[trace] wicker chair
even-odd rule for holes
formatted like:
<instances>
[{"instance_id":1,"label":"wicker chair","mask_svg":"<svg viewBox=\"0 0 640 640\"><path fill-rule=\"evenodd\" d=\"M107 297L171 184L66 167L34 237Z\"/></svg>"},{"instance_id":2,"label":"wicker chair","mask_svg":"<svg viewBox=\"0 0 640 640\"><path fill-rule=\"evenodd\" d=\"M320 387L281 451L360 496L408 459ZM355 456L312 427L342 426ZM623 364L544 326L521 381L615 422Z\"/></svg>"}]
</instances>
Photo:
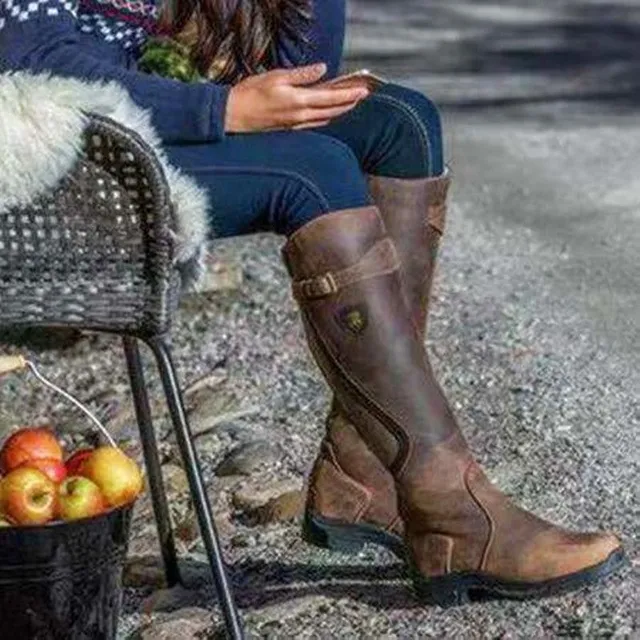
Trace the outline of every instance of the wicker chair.
<instances>
[{"instance_id":1,"label":"wicker chair","mask_svg":"<svg viewBox=\"0 0 640 640\"><path fill-rule=\"evenodd\" d=\"M168 345L165 339L179 298L180 275L172 265L173 244L170 226L172 212L167 181L152 149L134 132L103 116L91 115L85 134L84 152L70 174L54 190L28 208L0 213L0 329L10 333L33 327L63 327L114 333L122 336L168 585L181 581L138 344L139 339L150 347L156 358L197 515L230 638L243 638L242 630L227 573Z\"/></svg>"}]
</instances>

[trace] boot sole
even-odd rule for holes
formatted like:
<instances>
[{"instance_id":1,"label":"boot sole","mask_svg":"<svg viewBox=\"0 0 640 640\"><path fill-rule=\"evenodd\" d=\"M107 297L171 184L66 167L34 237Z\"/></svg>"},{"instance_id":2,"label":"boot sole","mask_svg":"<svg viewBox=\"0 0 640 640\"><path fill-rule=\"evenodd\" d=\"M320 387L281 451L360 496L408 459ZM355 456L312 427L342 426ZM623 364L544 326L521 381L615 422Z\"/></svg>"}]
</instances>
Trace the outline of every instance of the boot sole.
<instances>
[{"instance_id":1,"label":"boot sole","mask_svg":"<svg viewBox=\"0 0 640 640\"><path fill-rule=\"evenodd\" d=\"M629 563L624 551L621 547L613 552L603 562L575 573L541 582L531 583L500 580L484 574L472 572L456 573L436 578L426 579L413 566L411 570L414 588L418 597L422 602L446 608L482 601L498 599L513 599L520 600L541 598L558 595L580 589L603 579Z\"/></svg>"},{"instance_id":2,"label":"boot sole","mask_svg":"<svg viewBox=\"0 0 640 640\"><path fill-rule=\"evenodd\" d=\"M602 580L630 563L621 547L614 551L601 563L569 575L540 582L531 583L501 580L485 574L475 572L453 573L445 576L427 579L409 562L413 586L417 597L426 604L448 608L481 601L500 599L526 600L555 596L580 589ZM366 543L381 545L393 552L398 558L407 561L408 557L402 538L373 525L363 524L348 524L323 518L306 513L303 524L303 538L309 543L321 548L351 554L359 553Z\"/></svg>"},{"instance_id":3,"label":"boot sole","mask_svg":"<svg viewBox=\"0 0 640 640\"><path fill-rule=\"evenodd\" d=\"M379 527L363 523L357 524L348 524L338 521L334 521L306 513L303 524L303 538L309 543L321 548L351 554L359 553L367 542L386 547L398 557L404 560L406 556L404 542L399 536L390 533Z\"/></svg>"}]
</instances>

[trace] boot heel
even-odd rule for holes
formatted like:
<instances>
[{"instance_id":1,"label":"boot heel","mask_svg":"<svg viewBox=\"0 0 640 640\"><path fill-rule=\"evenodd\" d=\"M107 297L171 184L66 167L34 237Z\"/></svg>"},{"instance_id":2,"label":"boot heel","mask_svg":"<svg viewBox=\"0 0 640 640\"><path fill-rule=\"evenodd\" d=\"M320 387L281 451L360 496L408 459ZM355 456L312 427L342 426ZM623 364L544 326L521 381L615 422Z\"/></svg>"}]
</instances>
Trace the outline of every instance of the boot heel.
<instances>
[{"instance_id":1,"label":"boot heel","mask_svg":"<svg viewBox=\"0 0 640 640\"><path fill-rule=\"evenodd\" d=\"M413 582L414 590L419 600L427 604L438 606L444 608L449 608L466 604L470 602L469 590L471 586L463 575L449 575L430 579L426 579L415 571L413 573Z\"/></svg>"},{"instance_id":2,"label":"boot heel","mask_svg":"<svg viewBox=\"0 0 640 640\"><path fill-rule=\"evenodd\" d=\"M303 526L303 538L311 544L323 548L350 554L356 554L364 548L364 541L354 536L353 532L349 530L351 527L343 525L331 524L323 520L318 519L309 514L305 514Z\"/></svg>"}]
</instances>

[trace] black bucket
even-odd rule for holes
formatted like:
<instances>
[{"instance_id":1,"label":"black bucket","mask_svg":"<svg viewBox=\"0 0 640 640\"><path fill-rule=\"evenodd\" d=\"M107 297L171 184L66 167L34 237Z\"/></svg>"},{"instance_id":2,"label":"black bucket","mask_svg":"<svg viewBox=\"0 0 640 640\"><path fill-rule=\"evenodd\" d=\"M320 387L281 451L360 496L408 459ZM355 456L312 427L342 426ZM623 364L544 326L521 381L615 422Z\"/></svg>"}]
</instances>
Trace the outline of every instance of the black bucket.
<instances>
[{"instance_id":1,"label":"black bucket","mask_svg":"<svg viewBox=\"0 0 640 640\"><path fill-rule=\"evenodd\" d=\"M57 522L43 526L14 527L0 528L0 637L9 640L111 640L115 639L121 602L123 565L126 556L133 505L129 504L96 517L67 522Z\"/></svg>"}]
</instances>

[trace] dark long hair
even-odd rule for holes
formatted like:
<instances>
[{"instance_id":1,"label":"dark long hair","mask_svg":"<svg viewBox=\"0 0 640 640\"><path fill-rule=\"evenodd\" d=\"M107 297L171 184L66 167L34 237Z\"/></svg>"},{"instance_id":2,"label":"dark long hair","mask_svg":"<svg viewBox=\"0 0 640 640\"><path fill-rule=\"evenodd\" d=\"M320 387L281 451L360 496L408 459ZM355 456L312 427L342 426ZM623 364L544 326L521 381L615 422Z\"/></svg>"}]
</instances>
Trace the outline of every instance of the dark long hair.
<instances>
[{"instance_id":1,"label":"dark long hair","mask_svg":"<svg viewBox=\"0 0 640 640\"><path fill-rule=\"evenodd\" d=\"M204 76L211 75L210 71L215 61L216 67L215 79L222 82L232 82L256 73L273 62L274 50L280 40L285 38L295 46L303 43L305 26L311 18L311 0L165 0L166 6L160 18L159 33L174 36L189 28L193 31L189 40L191 60L198 71Z\"/></svg>"}]
</instances>

